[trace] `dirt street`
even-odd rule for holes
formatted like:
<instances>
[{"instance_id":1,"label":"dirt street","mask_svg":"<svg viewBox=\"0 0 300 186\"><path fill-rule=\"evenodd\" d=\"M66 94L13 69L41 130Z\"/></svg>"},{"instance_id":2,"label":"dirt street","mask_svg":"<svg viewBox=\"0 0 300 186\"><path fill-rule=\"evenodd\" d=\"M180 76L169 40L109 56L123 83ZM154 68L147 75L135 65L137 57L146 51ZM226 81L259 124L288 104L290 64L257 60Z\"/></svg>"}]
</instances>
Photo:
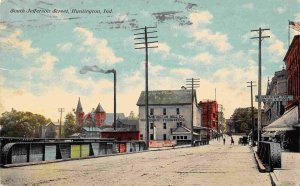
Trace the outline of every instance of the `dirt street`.
<instances>
[{"instance_id":1,"label":"dirt street","mask_svg":"<svg viewBox=\"0 0 300 186\"><path fill-rule=\"evenodd\" d=\"M269 175L266 173L262 174L257 171L255 161L252 153L249 147L237 145L231 146L228 138L225 145L221 142L213 141L210 145L191 148L147 152L127 155L97 158L40 165L5 169L0 169L1 181L2 185L79 185L83 186L94 185L270 185Z\"/></svg>"}]
</instances>

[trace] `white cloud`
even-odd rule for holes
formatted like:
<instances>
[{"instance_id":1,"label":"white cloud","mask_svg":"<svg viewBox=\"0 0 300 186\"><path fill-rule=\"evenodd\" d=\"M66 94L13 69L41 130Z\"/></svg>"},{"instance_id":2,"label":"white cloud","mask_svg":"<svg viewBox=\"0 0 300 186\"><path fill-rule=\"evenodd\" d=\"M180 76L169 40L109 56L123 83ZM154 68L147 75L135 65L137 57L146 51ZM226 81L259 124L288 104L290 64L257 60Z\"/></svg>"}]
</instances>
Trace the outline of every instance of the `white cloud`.
<instances>
[{"instance_id":1,"label":"white cloud","mask_svg":"<svg viewBox=\"0 0 300 186\"><path fill-rule=\"evenodd\" d=\"M193 76L194 72L193 70L186 68L173 68L175 69L171 69L170 72L172 74L178 76L176 75L180 76L187 77Z\"/></svg>"},{"instance_id":2,"label":"white cloud","mask_svg":"<svg viewBox=\"0 0 300 186\"><path fill-rule=\"evenodd\" d=\"M209 53L207 52L203 52L205 53L201 53L197 55L194 57L193 56L193 61L200 62L207 64L210 64L212 60L213 56Z\"/></svg>"},{"instance_id":3,"label":"white cloud","mask_svg":"<svg viewBox=\"0 0 300 186\"><path fill-rule=\"evenodd\" d=\"M108 47L108 43L106 39L99 39L94 37L93 33L85 28L80 27L76 27L74 30L74 32L79 33L79 34L82 38L84 40L83 44L83 48L84 46L86 50L90 50L94 51L99 62L99 63L103 64L107 64L112 65L118 62L122 62L124 59L115 55L115 53L112 48Z\"/></svg>"},{"instance_id":4,"label":"white cloud","mask_svg":"<svg viewBox=\"0 0 300 186\"><path fill-rule=\"evenodd\" d=\"M208 11L203 11L201 12L194 12L189 15L189 18L191 22L195 25L198 25L202 23L210 23L211 19L212 21L213 15Z\"/></svg>"},{"instance_id":5,"label":"white cloud","mask_svg":"<svg viewBox=\"0 0 300 186\"><path fill-rule=\"evenodd\" d=\"M270 31L269 30L270 39L267 40L267 41L269 45L267 48L268 51L271 55L272 56L271 59L273 62L277 63L283 60L283 58L286 52L286 49L284 47L284 43L279 39Z\"/></svg>"},{"instance_id":6,"label":"white cloud","mask_svg":"<svg viewBox=\"0 0 300 186\"><path fill-rule=\"evenodd\" d=\"M279 7L275 10L279 13L277 14L284 14L282 13L286 12L286 7Z\"/></svg>"},{"instance_id":7,"label":"white cloud","mask_svg":"<svg viewBox=\"0 0 300 186\"><path fill-rule=\"evenodd\" d=\"M298 21L299 23L300 19L300 13L299 13L295 15L295 21Z\"/></svg>"},{"instance_id":8,"label":"white cloud","mask_svg":"<svg viewBox=\"0 0 300 186\"><path fill-rule=\"evenodd\" d=\"M26 57L31 54L38 53L39 51L39 49L37 48L33 48L32 45L32 41L30 40L23 40L19 39L19 38L22 33L23 32L19 29L17 29L17 30L7 37L0 37L0 44L5 47L15 49L21 50L20 51L23 57ZM4 26L0 27L3 29L6 27Z\"/></svg>"},{"instance_id":9,"label":"white cloud","mask_svg":"<svg viewBox=\"0 0 300 186\"><path fill-rule=\"evenodd\" d=\"M242 7L246 9L253 9L254 7L253 3L246 3L248 4L243 4Z\"/></svg>"},{"instance_id":10,"label":"white cloud","mask_svg":"<svg viewBox=\"0 0 300 186\"><path fill-rule=\"evenodd\" d=\"M221 52L225 52L231 49L233 47L228 43L228 39L226 34L223 34L219 32L214 33L213 34L211 30L207 29L203 29L203 30L193 32L192 35L195 39L204 43L207 44L214 46Z\"/></svg>"},{"instance_id":11,"label":"white cloud","mask_svg":"<svg viewBox=\"0 0 300 186\"><path fill-rule=\"evenodd\" d=\"M35 60L43 65L42 66L41 69L44 71L50 71L52 70L55 63L56 62L58 61L58 58L52 55L51 53L47 52L45 53L44 53Z\"/></svg>"},{"instance_id":12,"label":"white cloud","mask_svg":"<svg viewBox=\"0 0 300 186\"><path fill-rule=\"evenodd\" d=\"M170 52L170 46L166 43L157 43L158 48L155 48L154 51L157 52L161 52L167 54L171 53Z\"/></svg>"},{"instance_id":13,"label":"white cloud","mask_svg":"<svg viewBox=\"0 0 300 186\"><path fill-rule=\"evenodd\" d=\"M64 52L66 52L70 51L73 46L73 44L69 42L67 43L60 43L56 45L58 49Z\"/></svg>"}]
</instances>

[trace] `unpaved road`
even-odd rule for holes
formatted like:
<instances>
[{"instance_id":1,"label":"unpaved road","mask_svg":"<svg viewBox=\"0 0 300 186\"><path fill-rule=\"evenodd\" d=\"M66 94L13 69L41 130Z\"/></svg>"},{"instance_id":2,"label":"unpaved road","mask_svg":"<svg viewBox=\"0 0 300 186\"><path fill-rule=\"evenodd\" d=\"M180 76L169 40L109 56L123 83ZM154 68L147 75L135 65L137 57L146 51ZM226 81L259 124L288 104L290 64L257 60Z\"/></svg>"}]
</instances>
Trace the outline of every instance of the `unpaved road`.
<instances>
[{"instance_id":1,"label":"unpaved road","mask_svg":"<svg viewBox=\"0 0 300 186\"><path fill-rule=\"evenodd\" d=\"M6 169L0 169L1 184L6 185L79 185L83 186L94 185L187 185L270 185L269 175L265 173L258 173L252 152L248 146L229 145L214 141L211 145L191 148L185 148L170 150L146 152L142 153L89 159L23 167L19 167Z\"/></svg>"}]
</instances>

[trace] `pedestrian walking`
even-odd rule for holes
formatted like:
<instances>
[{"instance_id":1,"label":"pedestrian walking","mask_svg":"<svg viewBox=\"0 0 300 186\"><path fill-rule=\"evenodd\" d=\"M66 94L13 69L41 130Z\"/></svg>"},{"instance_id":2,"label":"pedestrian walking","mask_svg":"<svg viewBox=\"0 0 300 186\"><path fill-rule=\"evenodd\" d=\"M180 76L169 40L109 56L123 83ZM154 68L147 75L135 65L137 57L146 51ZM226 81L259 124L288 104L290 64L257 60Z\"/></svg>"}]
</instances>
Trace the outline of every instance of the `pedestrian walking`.
<instances>
[{"instance_id":1,"label":"pedestrian walking","mask_svg":"<svg viewBox=\"0 0 300 186\"><path fill-rule=\"evenodd\" d=\"M224 137L223 139L223 143L225 146L225 141L226 141Z\"/></svg>"},{"instance_id":2,"label":"pedestrian walking","mask_svg":"<svg viewBox=\"0 0 300 186\"><path fill-rule=\"evenodd\" d=\"M231 145L234 145L234 141L231 135Z\"/></svg>"}]
</instances>

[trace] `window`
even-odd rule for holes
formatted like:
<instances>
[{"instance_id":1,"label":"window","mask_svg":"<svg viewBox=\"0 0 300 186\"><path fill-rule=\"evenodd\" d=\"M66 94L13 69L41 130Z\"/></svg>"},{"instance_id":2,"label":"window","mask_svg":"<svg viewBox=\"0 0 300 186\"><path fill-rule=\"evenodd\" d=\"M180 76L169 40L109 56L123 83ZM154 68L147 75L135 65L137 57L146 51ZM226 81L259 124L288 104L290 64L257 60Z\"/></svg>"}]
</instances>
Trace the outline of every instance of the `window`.
<instances>
[{"instance_id":1,"label":"window","mask_svg":"<svg viewBox=\"0 0 300 186\"><path fill-rule=\"evenodd\" d=\"M180 139L180 136L177 136L177 139Z\"/></svg>"},{"instance_id":2,"label":"window","mask_svg":"<svg viewBox=\"0 0 300 186\"><path fill-rule=\"evenodd\" d=\"M150 129L153 129L154 127L154 123L150 123Z\"/></svg>"},{"instance_id":3,"label":"window","mask_svg":"<svg viewBox=\"0 0 300 186\"><path fill-rule=\"evenodd\" d=\"M154 115L154 108L150 108L150 115Z\"/></svg>"},{"instance_id":4,"label":"window","mask_svg":"<svg viewBox=\"0 0 300 186\"><path fill-rule=\"evenodd\" d=\"M143 140L143 134L140 134L140 139Z\"/></svg>"},{"instance_id":5,"label":"window","mask_svg":"<svg viewBox=\"0 0 300 186\"><path fill-rule=\"evenodd\" d=\"M166 134L163 134L163 140L166 140Z\"/></svg>"},{"instance_id":6,"label":"window","mask_svg":"<svg viewBox=\"0 0 300 186\"><path fill-rule=\"evenodd\" d=\"M166 115L166 108L163 108L163 115Z\"/></svg>"},{"instance_id":7,"label":"window","mask_svg":"<svg viewBox=\"0 0 300 186\"><path fill-rule=\"evenodd\" d=\"M178 127L182 126L182 122L177 122L177 127Z\"/></svg>"},{"instance_id":8,"label":"window","mask_svg":"<svg viewBox=\"0 0 300 186\"><path fill-rule=\"evenodd\" d=\"M176 136L173 136L173 140L176 140Z\"/></svg>"},{"instance_id":9,"label":"window","mask_svg":"<svg viewBox=\"0 0 300 186\"><path fill-rule=\"evenodd\" d=\"M168 128L166 127L166 123L163 123L163 129L164 129Z\"/></svg>"},{"instance_id":10,"label":"window","mask_svg":"<svg viewBox=\"0 0 300 186\"><path fill-rule=\"evenodd\" d=\"M187 136L184 136L184 139L187 139Z\"/></svg>"},{"instance_id":11,"label":"window","mask_svg":"<svg viewBox=\"0 0 300 186\"><path fill-rule=\"evenodd\" d=\"M177 108L176 111L177 115L181 114L180 113L179 108Z\"/></svg>"},{"instance_id":12,"label":"window","mask_svg":"<svg viewBox=\"0 0 300 186\"><path fill-rule=\"evenodd\" d=\"M183 136L180 136L180 139L183 139Z\"/></svg>"},{"instance_id":13,"label":"window","mask_svg":"<svg viewBox=\"0 0 300 186\"><path fill-rule=\"evenodd\" d=\"M154 138L153 134L150 134L150 140L154 140Z\"/></svg>"}]
</instances>

